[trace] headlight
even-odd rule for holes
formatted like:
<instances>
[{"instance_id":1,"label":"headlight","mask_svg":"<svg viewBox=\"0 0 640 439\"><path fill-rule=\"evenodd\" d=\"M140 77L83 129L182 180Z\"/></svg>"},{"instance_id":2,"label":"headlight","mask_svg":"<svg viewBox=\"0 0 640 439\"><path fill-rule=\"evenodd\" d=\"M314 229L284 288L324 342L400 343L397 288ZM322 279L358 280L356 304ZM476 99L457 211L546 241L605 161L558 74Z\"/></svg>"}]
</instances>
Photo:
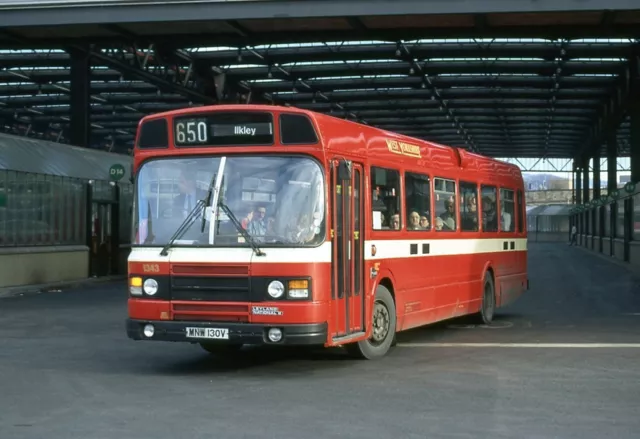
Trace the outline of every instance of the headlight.
<instances>
[{"instance_id":1,"label":"headlight","mask_svg":"<svg viewBox=\"0 0 640 439\"><path fill-rule=\"evenodd\" d=\"M156 294L158 290L158 284L156 280L149 278L144 281L143 288L144 292L148 295L152 296Z\"/></svg>"},{"instance_id":2,"label":"headlight","mask_svg":"<svg viewBox=\"0 0 640 439\"><path fill-rule=\"evenodd\" d=\"M282 297L284 293L285 289L283 283L279 281L276 280L269 283L267 293L272 297L276 299Z\"/></svg>"}]
</instances>

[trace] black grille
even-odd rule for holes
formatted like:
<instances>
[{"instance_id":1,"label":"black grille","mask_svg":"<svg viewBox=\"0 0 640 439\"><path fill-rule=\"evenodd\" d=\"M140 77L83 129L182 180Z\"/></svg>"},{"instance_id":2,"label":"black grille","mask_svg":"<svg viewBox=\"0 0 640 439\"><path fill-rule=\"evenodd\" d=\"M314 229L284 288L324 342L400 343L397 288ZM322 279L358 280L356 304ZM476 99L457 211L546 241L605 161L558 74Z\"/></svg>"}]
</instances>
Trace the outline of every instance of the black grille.
<instances>
[{"instance_id":1,"label":"black grille","mask_svg":"<svg viewBox=\"0 0 640 439\"><path fill-rule=\"evenodd\" d=\"M172 277L171 282L172 300L179 300L202 301L234 301L245 302L252 301L250 290L249 277L181 277Z\"/></svg>"}]
</instances>

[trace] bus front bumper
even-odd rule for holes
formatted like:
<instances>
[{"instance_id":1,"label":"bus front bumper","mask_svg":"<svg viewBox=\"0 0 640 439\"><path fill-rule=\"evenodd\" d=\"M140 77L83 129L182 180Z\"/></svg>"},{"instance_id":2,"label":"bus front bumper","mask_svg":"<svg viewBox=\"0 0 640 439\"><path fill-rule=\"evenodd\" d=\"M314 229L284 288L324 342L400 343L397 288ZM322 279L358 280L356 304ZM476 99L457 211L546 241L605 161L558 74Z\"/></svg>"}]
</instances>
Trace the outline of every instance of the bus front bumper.
<instances>
[{"instance_id":1,"label":"bus front bumper","mask_svg":"<svg viewBox=\"0 0 640 439\"><path fill-rule=\"evenodd\" d=\"M158 321L127 319L126 324L128 338L135 340L185 342L194 343L239 344L249 344L258 345L262 344L279 345L324 345L327 340L328 329L326 323L277 325L273 324L256 324L221 322L208 322ZM277 341L272 341L269 336L269 331L274 328L280 329L281 338ZM148 324L154 328L151 332Z\"/></svg>"}]
</instances>

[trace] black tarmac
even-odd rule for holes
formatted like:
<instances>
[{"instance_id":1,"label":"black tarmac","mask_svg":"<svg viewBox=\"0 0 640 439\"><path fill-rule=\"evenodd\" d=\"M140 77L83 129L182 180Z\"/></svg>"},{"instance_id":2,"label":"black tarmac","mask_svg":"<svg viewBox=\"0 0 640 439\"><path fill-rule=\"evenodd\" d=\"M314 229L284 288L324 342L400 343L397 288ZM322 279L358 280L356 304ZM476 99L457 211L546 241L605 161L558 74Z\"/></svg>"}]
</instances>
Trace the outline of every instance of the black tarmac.
<instances>
[{"instance_id":1,"label":"black tarmac","mask_svg":"<svg viewBox=\"0 0 640 439\"><path fill-rule=\"evenodd\" d=\"M607 439L640 437L640 279L621 265L566 244L529 244L530 291L509 308L500 311L491 327L474 326L460 319L400 334L398 346L382 361L351 361L339 350L249 349L236 358L226 360L208 354L195 345L130 341L125 335L126 293L124 283L95 285L79 289L0 299L0 439L202 439L421 438L515 438Z\"/></svg>"}]
</instances>

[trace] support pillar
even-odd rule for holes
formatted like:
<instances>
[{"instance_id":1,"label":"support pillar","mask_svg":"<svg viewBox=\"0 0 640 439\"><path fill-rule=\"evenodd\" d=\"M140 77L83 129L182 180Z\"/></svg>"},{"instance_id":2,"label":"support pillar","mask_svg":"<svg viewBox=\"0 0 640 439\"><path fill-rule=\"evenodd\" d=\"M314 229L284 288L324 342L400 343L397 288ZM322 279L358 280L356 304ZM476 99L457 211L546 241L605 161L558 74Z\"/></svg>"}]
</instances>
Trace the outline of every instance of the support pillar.
<instances>
[{"instance_id":1,"label":"support pillar","mask_svg":"<svg viewBox=\"0 0 640 439\"><path fill-rule=\"evenodd\" d=\"M84 52L70 49L70 74L71 78L70 93L70 121L69 140L72 145L85 147L89 147L91 142L91 130L90 85L91 73L90 58L88 54Z\"/></svg>"},{"instance_id":2,"label":"support pillar","mask_svg":"<svg viewBox=\"0 0 640 439\"><path fill-rule=\"evenodd\" d=\"M593 157L593 200L600 198L601 194L601 190L600 171L601 173L600 164L600 151L598 147L594 152Z\"/></svg>"},{"instance_id":3,"label":"support pillar","mask_svg":"<svg viewBox=\"0 0 640 439\"><path fill-rule=\"evenodd\" d=\"M583 203L587 203L590 199L589 192L589 158L585 156L582 160L583 178Z\"/></svg>"},{"instance_id":4,"label":"support pillar","mask_svg":"<svg viewBox=\"0 0 640 439\"><path fill-rule=\"evenodd\" d=\"M636 102L631 107L629 110L630 122L630 155L631 181L634 182L640 181L640 104Z\"/></svg>"},{"instance_id":5,"label":"support pillar","mask_svg":"<svg viewBox=\"0 0 640 439\"><path fill-rule=\"evenodd\" d=\"M610 136L607 142L607 188L609 193L617 188L617 140L615 134Z\"/></svg>"},{"instance_id":6,"label":"support pillar","mask_svg":"<svg viewBox=\"0 0 640 439\"><path fill-rule=\"evenodd\" d=\"M581 188L582 184L581 169L581 165L577 162L575 168L576 169L575 174L576 175L575 179L576 183L575 188L576 200L576 204L578 205L582 204L582 192Z\"/></svg>"},{"instance_id":7,"label":"support pillar","mask_svg":"<svg viewBox=\"0 0 640 439\"><path fill-rule=\"evenodd\" d=\"M630 106L629 104L628 112L630 123L630 166L631 174L630 178L632 182L640 181L640 102L637 101L640 96L640 59L639 46L636 44L632 46L632 52L629 56Z\"/></svg>"}]
</instances>

